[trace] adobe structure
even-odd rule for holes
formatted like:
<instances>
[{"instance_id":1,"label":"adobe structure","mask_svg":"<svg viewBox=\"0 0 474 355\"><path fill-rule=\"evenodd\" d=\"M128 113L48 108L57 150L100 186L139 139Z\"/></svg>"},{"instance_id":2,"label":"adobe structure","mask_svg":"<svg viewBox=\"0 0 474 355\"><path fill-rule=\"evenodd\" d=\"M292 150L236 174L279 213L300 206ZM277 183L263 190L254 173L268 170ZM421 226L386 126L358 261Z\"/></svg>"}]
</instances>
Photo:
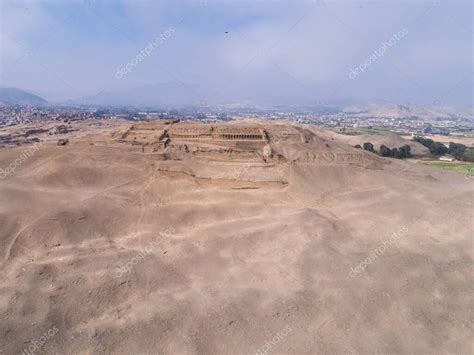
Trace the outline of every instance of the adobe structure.
<instances>
[{"instance_id":1,"label":"adobe structure","mask_svg":"<svg viewBox=\"0 0 474 355\"><path fill-rule=\"evenodd\" d=\"M234 157L252 154L259 154L263 157L271 157L268 135L265 129L257 125L234 125L218 124L214 125L208 124L181 123L176 121L156 121L154 122L143 122L134 124L124 131L120 133L116 139L119 142L142 146L144 152L166 153L171 154L181 152L198 154L201 153L231 153Z\"/></svg>"},{"instance_id":2,"label":"adobe structure","mask_svg":"<svg viewBox=\"0 0 474 355\"><path fill-rule=\"evenodd\" d=\"M175 126L166 131L169 138L174 139L178 139L193 140L197 139L202 140L216 141L223 140L225 141L230 140L253 141L266 141L266 134L264 129L256 127L230 127L208 126L201 126L183 125L181 126Z\"/></svg>"},{"instance_id":3,"label":"adobe structure","mask_svg":"<svg viewBox=\"0 0 474 355\"><path fill-rule=\"evenodd\" d=\"M192 157L208 161L224 161L231 162L246 161L254 164L292 162L326 164L351 164L366 166L380 165L377 158L356 149L338 146L333 142L321 137L302 127L278 124L238 123L226 124L184 123L177 120L169 121L160 120L135 123L115 135L115 141L127 144L141 153L153 156L158 160L186 160Z\"/></svg>"}]
</instances>

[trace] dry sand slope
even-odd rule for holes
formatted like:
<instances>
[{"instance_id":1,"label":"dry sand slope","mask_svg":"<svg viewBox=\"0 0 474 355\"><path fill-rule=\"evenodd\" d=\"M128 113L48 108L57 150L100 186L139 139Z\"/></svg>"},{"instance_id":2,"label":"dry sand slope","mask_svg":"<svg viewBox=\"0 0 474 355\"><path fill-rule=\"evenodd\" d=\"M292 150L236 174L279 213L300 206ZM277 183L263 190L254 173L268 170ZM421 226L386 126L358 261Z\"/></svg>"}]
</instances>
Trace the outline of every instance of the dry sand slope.
<instances>
[{"instance_id":1,"label":"dry sand slope","mask_svg":"<svg viewBox=\"0 0 474 355\"><path fill-rule=\"evenodd\" d=\"M286 145L283 141L272 148L288 159L273 164L211 160L163 160L116 142L101 146L73 142L65 147L43 146L17 169L16 173L0 180L0 320L0 349L6 354L19 353L24 349L47 353L68 354L131 353L198 354L405 353L472 353L473 336L472 331L472 223L473 181L456 174L396 160L384 161L368 154L367 164L318 160L313 157L326 142L313 137L309 143ZM0 168L9 165L23 150L0 150ZM336 153L356 151L335 143L328 147ZM291 158L298 150L304 153Z\"/></svg>"}]
</instances>

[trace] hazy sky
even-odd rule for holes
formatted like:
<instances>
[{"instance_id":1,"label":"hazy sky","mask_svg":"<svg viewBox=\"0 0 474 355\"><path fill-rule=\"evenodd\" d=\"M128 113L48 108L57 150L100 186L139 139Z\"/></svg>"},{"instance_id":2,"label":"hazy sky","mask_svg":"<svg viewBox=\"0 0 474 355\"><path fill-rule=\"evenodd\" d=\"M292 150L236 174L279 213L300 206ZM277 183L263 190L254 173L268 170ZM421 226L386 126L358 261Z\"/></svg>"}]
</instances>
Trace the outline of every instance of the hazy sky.
<instances>
[{"instance_id":1,"label":"hazy sky","mask_svg":"<svg viewBox=\"0 0 474 355\"><path fill-rule=\"evenodd\" d=\"M96 94L101 91L120 91L148 85L177 83L192 95L208 101L235 101L248 100L257 102L307 104L323 100L343 98L378 99L402 103L416 103L472 106L473 60L473 6L471 1L458 2L445 0L429 1L291 1L268 0L236 1L96 1L23 1L1 0L1 85L18 87L41 95L48 100L58 101ZM374 53L391 40L378 55ZM356 74L351 69L365 68ZM143 55L148 45L149 56Z\"/></svg>"}]
</instances>

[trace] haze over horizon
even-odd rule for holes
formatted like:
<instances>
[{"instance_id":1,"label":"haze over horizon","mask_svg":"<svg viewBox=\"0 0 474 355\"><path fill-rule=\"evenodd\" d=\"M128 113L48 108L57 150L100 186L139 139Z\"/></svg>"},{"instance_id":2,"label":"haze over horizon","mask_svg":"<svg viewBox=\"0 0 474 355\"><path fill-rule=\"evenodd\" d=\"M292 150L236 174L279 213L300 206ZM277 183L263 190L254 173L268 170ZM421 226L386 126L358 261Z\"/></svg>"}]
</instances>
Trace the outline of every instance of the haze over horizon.
<instances>
[{"instance_id":1,"label":"haze over horizon","mask_svg":"<svg viewBox=\"0 0 474 355\"><path fill-rule=\"evenodd\" d=\"M473 218L474 203L473 0L0 0L0 354L136 354L197 355L220 354L319 354L472 354L474 340Z\"/></svg>"},{"instance_id":2,"label":"haze over horizon","mask_svg":"<svg viewBox=\"0 0 474 355\"><path fill-rule=\"evenodd\" d=\"M234 1L230 2L200 1L161 2L103 1L86 0L69 2L51 1L4 1L1 5L1 86L17 87L37 94L52 102L75 100L102 92L128 92L141 88L165 84L173 86L161 100L177 103L207 102L212 103L241 102L290 104L313 104L326 100L352 98L361 100L374 99L402 103L472 107L472 2L422 1L411 2L389 1L366 2L354 1ZM355 75L353 70L362 66L364 70ZM160 96L162 91L151 91L150 95Z\"/></svg>"}]
</instances>

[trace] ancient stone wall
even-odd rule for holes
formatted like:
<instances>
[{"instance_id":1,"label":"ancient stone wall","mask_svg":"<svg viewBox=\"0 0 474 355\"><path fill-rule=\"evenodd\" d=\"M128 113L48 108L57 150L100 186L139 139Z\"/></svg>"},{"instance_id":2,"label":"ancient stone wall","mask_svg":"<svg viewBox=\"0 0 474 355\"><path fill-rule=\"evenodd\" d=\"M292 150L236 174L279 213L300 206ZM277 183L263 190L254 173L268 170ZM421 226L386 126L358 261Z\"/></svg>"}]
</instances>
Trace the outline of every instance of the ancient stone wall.
<instances>
[{"instance_id":1,"label":"ancient stone wall","mask_svg":"<svg viewBox=\"0 0 474 355\"><path fill-rule=\"evenodd\" d=\"M266 141L266 136L265 131L262 129L251 127L241 127L223 128L210 126L212 127L172 127L169 131L169 137L172 139L207 139L211 141L214 140L232 140L255 141Z\"/></svg>"}]
</instances>

